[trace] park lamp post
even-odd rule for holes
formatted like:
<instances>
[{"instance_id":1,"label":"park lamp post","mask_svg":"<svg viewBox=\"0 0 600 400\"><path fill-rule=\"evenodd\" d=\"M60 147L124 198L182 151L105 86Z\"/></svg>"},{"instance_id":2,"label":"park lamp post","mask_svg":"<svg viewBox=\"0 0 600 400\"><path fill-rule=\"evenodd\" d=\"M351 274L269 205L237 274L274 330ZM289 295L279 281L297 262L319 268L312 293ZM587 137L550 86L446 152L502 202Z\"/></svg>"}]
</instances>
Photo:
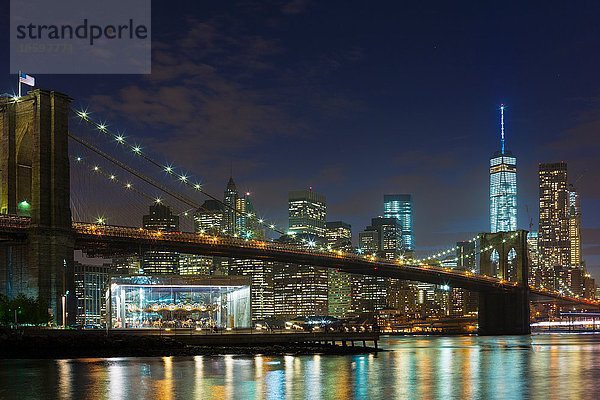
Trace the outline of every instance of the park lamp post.
<instances>
[{"instance_id":1,"label":"park lamp post","mask_svg":"<svg viewBox=\"0 0 600 400\"><path fill-rule=\"evenodd\" d=\"M15 329L18 328L18 314L21 308L20 305L19 307L15 307L13 310L9 309L9 313L10 311L14 311L14 321Z\"/></svg>"},{"instance_id":2,"label":"park lamp post","mask_svg":"<svg viewBox=\"0 0 600 400\"><path fill-rule=\"evenodd\" d=\"M66 288L66 274L67 264L66 259L63 259L63 278L62 282L63 286L63 291L64 295L61 296L62 310L62 328L66 330L66 322L68 314L67 309L66 311L67 303L67 296L69 292Z\"/></svg>"},{"instance_id":3,"label":"park lamp post","mask_svg":"<svg viewBox=\"0 0 600 400\"><path fill-rule=\"evenodd\" d=\"M65 329L66 327L66 321L68 316L67 307L67 297L69 293L68 289L62 297L61 295L62 307L62 328Z\"/></svg>"}]
</instances>

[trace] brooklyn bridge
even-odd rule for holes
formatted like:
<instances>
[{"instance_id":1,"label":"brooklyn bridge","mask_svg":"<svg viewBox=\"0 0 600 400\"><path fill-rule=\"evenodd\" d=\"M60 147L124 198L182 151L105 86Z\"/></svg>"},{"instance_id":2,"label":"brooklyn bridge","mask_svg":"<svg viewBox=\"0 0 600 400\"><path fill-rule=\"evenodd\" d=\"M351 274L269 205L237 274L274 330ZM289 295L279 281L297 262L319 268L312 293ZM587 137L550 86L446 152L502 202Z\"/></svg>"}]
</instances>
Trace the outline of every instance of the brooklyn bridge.
<instances>
[{"instance_id":1,"label":"brooklyn bridge","mask_svg":"<svg viewBox=\"0 0 600 400\"><path fill-rule=\"evenodd\" d=\"M151 168L159 168L202 196L214 197L185 175L172 172L170 167L144 154L140 148L125 141L124 137L110 131L105 125L90 118L86 112L72 110L69 96L60 93L37 89L20 98L5 97L0 100L1 140L0 269L0 292L14 297L18 292L48 300L54 316L60 316L66 304L61 301L68 292L73 293L73 278L74 250L80 250L91 256L110 257L114 255L159 250L201 255L277 261L330 268L349 273L431 283L466 289L479 293L478 325L480 334L530 334L530 301L532 297L550 299L590 307L600 306L597 302L531 286L528 279L529 267L526 231L482 233L477 236L480 251L497 251L499 259L497 264L482 256L477 272L442 268L435 257L418 260L407 259L385 260L373 256L326 248L288 244L270 240L201 233L153 231L135 226L111 226L102 221L75 221L72 215L70 173L73 155L69 153L69 144L74 142L85 147L157 188L161 188L161 184L78 136L68 122L74 116L104 135L130 148L132 152L146 161ZM192 207L199 207L199 200L183 194L169 193ZM247 215L266 228L278 233L283 231L253 215ZM511 249L517 257L508 258Z\"/></svg>"}]
</instances>

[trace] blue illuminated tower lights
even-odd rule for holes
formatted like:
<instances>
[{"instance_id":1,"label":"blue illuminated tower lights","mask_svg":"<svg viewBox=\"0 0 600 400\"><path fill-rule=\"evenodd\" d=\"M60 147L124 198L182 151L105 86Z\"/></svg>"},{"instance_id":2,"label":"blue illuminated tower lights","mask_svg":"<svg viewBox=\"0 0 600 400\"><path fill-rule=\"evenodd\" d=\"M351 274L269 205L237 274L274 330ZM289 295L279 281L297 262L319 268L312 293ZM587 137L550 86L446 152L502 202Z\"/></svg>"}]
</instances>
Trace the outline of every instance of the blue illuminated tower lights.
<instances>
[{"instance_id":1,"label":"blue illuminated tower lights","mask_svg":"<svg viewBox=\"0 0 600 400\"><path fill-rule=\"evenodd\" d=\"M500 104L500 120L501 150L491 157L490 179L490 230L492 233L500 231L511 231L516 229L516 207L517 199L516 176L516 159L511 153L506 150L505 143L504 114L505 104Z\"/></svg>"},{"instance_id":2,"label":"blue illuminated tower lights","mask_svg":"<svg viewBox=\"0 0 600 400\"><path fill-rule=\"evenodd\" d=\"M504 111L505 105L503 104L500 105L501 117L501 153L504 154L505 154L505 144L504 125Z\"/></svg>"}]
</instances>

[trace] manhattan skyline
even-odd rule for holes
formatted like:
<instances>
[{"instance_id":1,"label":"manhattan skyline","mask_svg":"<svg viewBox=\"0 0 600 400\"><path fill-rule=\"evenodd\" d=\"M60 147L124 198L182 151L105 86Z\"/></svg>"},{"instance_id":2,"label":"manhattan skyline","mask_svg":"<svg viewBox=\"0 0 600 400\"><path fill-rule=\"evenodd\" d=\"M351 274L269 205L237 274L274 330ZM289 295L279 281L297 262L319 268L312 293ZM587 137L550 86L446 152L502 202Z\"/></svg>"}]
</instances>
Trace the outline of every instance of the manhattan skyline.
<instances>
[{"instance_id":1,"label":"manhattan skyline","mask_svg":"<svg viewBox=\"0 0 600 400\"><path fill-rule=\"evenodd\" d=\"M594 277L599 275L598 243L600 222L595 153L599 141L595 137L598 88L591 84L600 60L592 49L598 44L591 10L566 8L540 11L528 5L485 6L463 8L459 5L443 6L439 14L416 5L399 11L387 6L368 10L358 3L319 4L308 2L258 4L243 1L235 7L204 4L196 19L183 18L160 4L154 4L154 14L173 17L153 21L154 38L167 38L155 42L153 73L147 76L82 76L37 75L39 85L66 92L144 144L152 152L165 153L202 179L210 193L221 193L232 163L234 178L241 188L252 192L255 206L281 225L286 223L286 192L311 186L328 197L328 215L351 223L355 235L380 213L383 193L413 193L414 206L414 233L418 251L435 250L489 228L488 155L498 148L499 132L497 110L500 103L507 104L508 146L519 161L518 228L529 228L526 206L537 227L538 192L537 175L538 163L565 161L581 195L583 254ZM583 57L588 61L574 73L570 63ZM5 76L4 87L16 89L13 76ZM160 45L168 39L178 43L170 49ZM326 19L335 13L339 23L333 26ZM374 17L360 25L362 12ZM316 29L295 29L308 24ZM442 194L447 205L439 206Z\"/></svg>"},{"instance_id":2,"label":"manhattan skyline","mask_svg":"<svg viewBox=\"0 0 600 400\"><path fill-rule=\"evenodd\" d=\"M598 2L417 2L337 0L233 0L226 2L131 0L7 0L0 9L4 75L0 105L0 398L197 399L514 399L589 398L600 392L600 140L600 31Z\"/></svg>"}]
</instances>

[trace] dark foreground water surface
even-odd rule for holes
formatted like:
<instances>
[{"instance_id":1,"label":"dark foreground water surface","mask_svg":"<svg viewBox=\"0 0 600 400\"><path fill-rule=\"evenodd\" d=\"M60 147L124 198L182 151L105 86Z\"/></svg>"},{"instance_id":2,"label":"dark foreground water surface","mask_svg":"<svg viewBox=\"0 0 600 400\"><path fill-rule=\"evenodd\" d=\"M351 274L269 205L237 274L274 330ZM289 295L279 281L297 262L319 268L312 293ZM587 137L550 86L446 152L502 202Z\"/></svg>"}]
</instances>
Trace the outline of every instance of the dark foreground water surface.
<instances>
[{"instance_id":1,"label":"dark foreground water surface","mask_svg":"<svg viewBox=\"0 0 600 400\"><path fill-rule=\"evenodd\" d=\"M525 399L600 399L600 334L545 334L528 337L392 337L383 339L380 345L389 351L377 355L337 356L284 356L276 357L252 356L125 358L62 360L0 360L0 399L7 399L294 399Z\"/></svg>"}]
</instances>

